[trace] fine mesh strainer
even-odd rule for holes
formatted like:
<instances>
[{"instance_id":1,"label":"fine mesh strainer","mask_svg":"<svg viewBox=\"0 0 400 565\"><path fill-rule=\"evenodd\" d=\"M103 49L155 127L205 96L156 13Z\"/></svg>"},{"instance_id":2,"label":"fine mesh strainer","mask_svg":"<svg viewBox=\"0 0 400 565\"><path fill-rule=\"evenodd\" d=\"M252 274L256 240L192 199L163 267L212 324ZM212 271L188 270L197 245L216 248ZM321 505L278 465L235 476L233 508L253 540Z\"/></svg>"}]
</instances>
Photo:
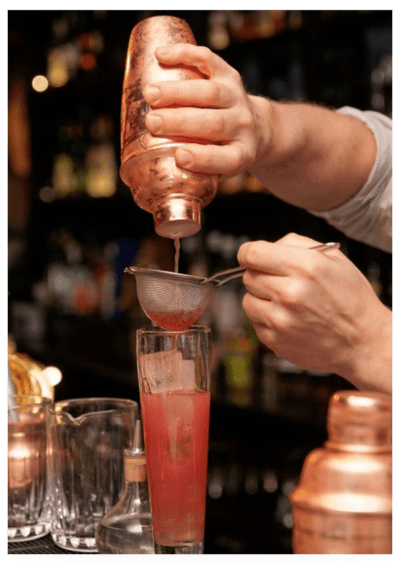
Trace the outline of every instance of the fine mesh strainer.
<instances>
[{"instance_id":1,"label":"fine mesh strainer","mask_svg":"<svg viewBox=\"0 0 400 565\"><path fill-rule=\"evenodd\" d=\"M138 300L146 316L158 326L171 331L180 331L185 330L200 318L210 303L217 288L229 280L241 276L244 268L238 267L218 273L212 277L206 278L166 271L131 266L126 268L124 272L134 274L136 278ZM228 274L223 280L219 278Z\"/></svg>"},{"instance_id":2,"label":"fine mesh strainer","mask_svg":"<svg viewBox=\"0 0 400 565\"><path fill-rule=\"evenodd\" d=\"M183 331L199 319L210 303L218 287L233 279L241 276L245 268L241 266L219 272L211 277L207 278L167 271L130 266L124 269L125 273L135 274L136 279L138 300L146 316L158 326L170 331ZM311 247L310 249L317 249L321 251L340 247L340 243L331 242Z\"/></svg>"}]
</instances>

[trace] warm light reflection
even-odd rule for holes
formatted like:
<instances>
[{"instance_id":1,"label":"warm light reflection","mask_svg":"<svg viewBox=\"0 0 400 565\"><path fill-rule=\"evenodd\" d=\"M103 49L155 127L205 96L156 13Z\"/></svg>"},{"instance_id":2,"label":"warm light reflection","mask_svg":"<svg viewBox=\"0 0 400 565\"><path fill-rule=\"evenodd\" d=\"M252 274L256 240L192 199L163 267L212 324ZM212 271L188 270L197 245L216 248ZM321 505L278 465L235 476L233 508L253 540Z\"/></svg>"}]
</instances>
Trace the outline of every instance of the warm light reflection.
<instances>
[{"instance_id":1,"label":"warm light reflection","mask_svg":"<svg viewBox=\"0 0 400 565\"><path fill-rule=\"evenodd\" d=\"M56 367L52 366L47 366L43 371L43 373L48 380L50 385L53 386L57 385L61 380L62 378L62 374L60 370Z\"/></svg>"},{"instance_id":2,"label":"warm light reflection","mask_svg":"<svg viewBox=\"0 0 400 565\"><path fill-rule=\"evenodd\" d=\"M72 157L65 153L61 153L56 156L53 166L52 184L55 192L58 197L63 197L74 191L78 185L78 181L74 171L74 163Z\"/></svg>"},{"instance_id":3,"label":"warm light reflection","mask_svg":"<svg viewBox=\"0 0 400 565\"><path fill-rule=\"evenodd\" d=\"M228 47L230 42L230 37L228 32L226 16L221 12L215 12L210 15L209 24L208 40L211 47L216 50L222 50Z\"/></svg>"},{"instance_id":4,"label":"warm light reflection","mask_svg":"<svg viewBox=\"0 0 400 565\"><path fill-rule=\"evenodd\" d=\"M8 453L10 458L14 458L20 460L30 457L30 450L25 446L19 446Z\"/></svg>"},{"instance_id":5,"label":"warm light reflection","mask_svg":"<svg viewBox=\"0 0 400 565\"><path fill-rule=\"evenodd\" d=\"M63 86L67 83L69 78L67 61L63 52L57 49L54 49L50 51L48 58L48 69L47 73L50 84L54 87L59 87Z\"/></svg>"},{"instance_id":6,"label":"warm light reflection","mask_svg":"<svg viewBox=\"0 0 400 565\"><path fill-rule=\"evenodd\" d=\"M264 474L263 481L263 489L268 493L273 493L277 491L279 486L278 484L278 480L275 472L271 470L272 471L268 471Z\"/></svg>"},{"instance_id":7,"label":"warm light reflection","mask_svg":"<svg viewBox=\"0 0 400 565\"><path fill-rule=\"evenodd\" d=\"M80 59L80 64L82 68L86 71L89 71L94 69L97 65L97 60L95 56L91 53L89 52L85 52L87 53L83 53Z\"/></svg>"},{"instance_id":8,"label":"warm light reflection","mask_svg":"<svg viewBox=\"0 0 400 565\"><path fill-rule=\"evenodd\" d=\"M93 145L87 152L86 161L88 174L87 175L86 189L88 194L93 197L109 197L114 195L116 191L118 173L114 150L112 144Z\"/></svg>"},{"instance_id":9,"label":"warm light reflection","mask_svg":"<svg viewBox=\"0 0 400 565\"><path fill-rule=\"evenodd\" d=\"M21 442L14 447L9 449L8 456L8 472L9 488L15 489L16 488L23 488L28 484L31 479L30 474L30 464L31 452L28 446Z\"/></svg>"},{"instance_id":10,"label":"warm light reflection","mask_svg":"<svg viewBox=\"0 0 400 565\"><path fill-rule=\"evenodd\" d=\"M349 406L350 405L356 407L369 407L374 405L374 400L373 398L363 397L359 397L355 395L352 395L348 397Z\"/></svg>"},{"instance_id":11,"label":"warm light reflection","mask_svg":"<svg viewBox=\"0 0 400 565\"><path fill-rule=\"evenodd\" d=\"M37 92L43 92L48 89L49 84L48 80L45 76L41 75L38 75L34 77L32 81L32 85L33 89Z\"/></svg>"}]
</instances>

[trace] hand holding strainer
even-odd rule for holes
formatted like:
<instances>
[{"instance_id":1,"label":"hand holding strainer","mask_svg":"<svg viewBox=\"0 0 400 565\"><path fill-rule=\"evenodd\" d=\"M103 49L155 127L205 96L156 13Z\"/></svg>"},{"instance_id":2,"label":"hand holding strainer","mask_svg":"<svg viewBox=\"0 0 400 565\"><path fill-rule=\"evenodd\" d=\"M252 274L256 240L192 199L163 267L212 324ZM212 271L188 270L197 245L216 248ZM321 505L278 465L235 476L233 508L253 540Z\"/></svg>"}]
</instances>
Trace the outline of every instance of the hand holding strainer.
<instances>
[{"instance_id":1,"label":"hand holding strainer","mask_svg":"<svg viewBox=\"0 0 400 565\"><path fill-rule=\"evenodd\" d=\"M136 278L138 300L146 316L158 326L170 331L182 331L187 329L200 318L209 305L218 287L235 278L242 276L245 267L240 266L219 272L208 278L160 270L130 266L124 269L125 273L134 274ZM335 241L311 247L310 249L326 250L340 247Z\"/></svg>"}]
</instances>

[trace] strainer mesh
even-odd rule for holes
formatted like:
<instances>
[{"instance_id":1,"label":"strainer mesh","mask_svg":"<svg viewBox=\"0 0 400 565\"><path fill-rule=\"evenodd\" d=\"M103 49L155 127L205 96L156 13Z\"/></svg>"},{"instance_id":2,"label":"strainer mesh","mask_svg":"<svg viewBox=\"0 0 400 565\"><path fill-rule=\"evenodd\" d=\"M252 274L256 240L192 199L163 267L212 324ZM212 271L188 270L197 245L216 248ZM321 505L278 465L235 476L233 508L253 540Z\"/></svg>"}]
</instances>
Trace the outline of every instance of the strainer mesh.
<instances>
[{"instance_id":1,"label":"strainer mesh","mask_svg":"<svg viewBox=\"0 0 400 565\"><path fill-rule=\"evenodd\" d=\"M137 293L140 305L149 319L162 328L173 331L180 331L186 329L200 318L208 306L214 294L216 287L208 284L202 285L197 282L164 277L149 273L143 274L136 271Z\"/></svg>"}]
</instances>

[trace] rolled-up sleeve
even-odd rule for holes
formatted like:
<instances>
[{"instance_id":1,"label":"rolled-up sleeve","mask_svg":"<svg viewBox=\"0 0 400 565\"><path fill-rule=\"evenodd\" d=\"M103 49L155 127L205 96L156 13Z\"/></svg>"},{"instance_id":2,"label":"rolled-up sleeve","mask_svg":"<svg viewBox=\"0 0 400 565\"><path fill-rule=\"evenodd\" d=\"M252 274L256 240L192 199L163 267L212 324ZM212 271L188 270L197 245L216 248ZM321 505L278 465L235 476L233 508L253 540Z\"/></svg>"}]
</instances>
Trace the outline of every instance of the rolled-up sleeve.
<instances>
[{"instance_id":1,"label":"rolled-up sleeve","mask_svg":"<svg viewBox=\"0 0 400 565\"><path fill-rule=\"evenodd\" d=\"M323 218L329 223L349 237L388 252L392 252L392 120L385 115L372 111L362 111L349 107L343 107L336 111L340 113L352 115L364 121L375 136L377 147L377 156L372 170L364 186L349 200L343 204L331 210L322 212L308 211L312 214Z\"/></svg>"}]
</instances>

